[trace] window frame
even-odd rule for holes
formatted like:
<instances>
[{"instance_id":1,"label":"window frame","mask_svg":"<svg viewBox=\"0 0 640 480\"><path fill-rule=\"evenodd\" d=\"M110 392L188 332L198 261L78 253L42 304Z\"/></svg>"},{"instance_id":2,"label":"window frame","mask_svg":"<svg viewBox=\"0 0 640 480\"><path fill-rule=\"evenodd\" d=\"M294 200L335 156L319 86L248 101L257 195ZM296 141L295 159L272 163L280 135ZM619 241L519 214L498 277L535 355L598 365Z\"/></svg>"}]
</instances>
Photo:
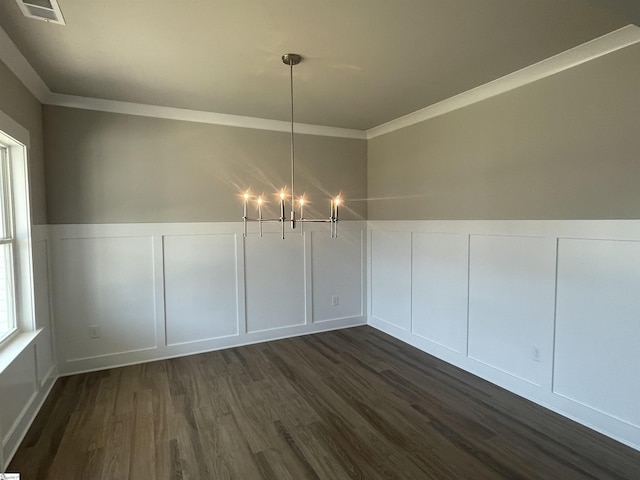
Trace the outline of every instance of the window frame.
<instances>
[{"instance_id":1,"label":"window frame","mask_svg":"<svg viewBox=\"0 0 640 480\"><path fill-rule=\"evenodd\" d=\"M0 207L2 210L2 217L0 221L0 247L8 244L10 261L7 264L7 268L11 270L7 276L8 283L7 290L7 308L9 311L10 323L9 328L5 331L0 333L0 346L4 342L9 340L12 336L20 331L18 323L19 311L18 291L16 287L17 281L16 275L17 269L16 253L15 216L13 196L13 184L11 159L9 146L0 140Z\"/></svg>"},{"instance_id":2,"label":"window frame","mask_svg":"<svg viewBox=\"0 0 640 480\"><path fill-rule=\"evenodd\" d=\"M12 230L13 234L13 280L14 288L13 295L14 303L15 327L11 332L0 339L0 365L4 358L3 354L6 349L25 334L31 332L36 334L35 306L31 230L31 215L30 200L28 154L30 143L30 136L27 130L7 115L0 111L0 145L6 148L7 160L7 172L11 187L11 207L13 214Z\"/></svg>"}]
</instances>

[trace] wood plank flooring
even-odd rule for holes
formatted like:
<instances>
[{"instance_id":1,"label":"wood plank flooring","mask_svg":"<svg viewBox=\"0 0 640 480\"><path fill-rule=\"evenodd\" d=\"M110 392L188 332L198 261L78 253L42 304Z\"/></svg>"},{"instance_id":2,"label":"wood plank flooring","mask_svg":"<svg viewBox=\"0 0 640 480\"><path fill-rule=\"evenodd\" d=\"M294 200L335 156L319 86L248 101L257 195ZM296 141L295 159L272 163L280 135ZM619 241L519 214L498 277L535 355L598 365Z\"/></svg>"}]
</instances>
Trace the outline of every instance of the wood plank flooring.
<instances>
[{"instance_id":1,"label":"wood plank flooring","mask_svg":"<svg viewBox=\"0 0 640 480\"><path fill-rule=\"evenodd\" d=\"M68 377L60 378L7 470L22 473L22 480L125 479L243 479L301 480L306 479L413 479L640 479L640 453L438 360L366 326Z\"/></svg>"}]
</instances>

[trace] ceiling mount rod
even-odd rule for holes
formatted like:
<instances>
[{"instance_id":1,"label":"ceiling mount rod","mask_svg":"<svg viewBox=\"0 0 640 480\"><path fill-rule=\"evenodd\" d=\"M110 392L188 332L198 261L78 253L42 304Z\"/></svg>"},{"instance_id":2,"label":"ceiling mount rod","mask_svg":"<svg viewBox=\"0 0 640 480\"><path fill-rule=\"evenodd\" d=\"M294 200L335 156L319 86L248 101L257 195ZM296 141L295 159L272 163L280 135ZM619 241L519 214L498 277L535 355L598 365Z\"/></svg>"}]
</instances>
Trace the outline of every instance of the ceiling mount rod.
<instances>
[{"instance_id":1,"label":"ceiling mount rod","mask_svg":"<svg viewBox=\"0 0 640 480\"><path fill-rule=\"evenodd\" d=\"M291 228L295 228L295 186L294 182L295 174L294 122L294 97L293 74L293 66L298 65L302 59L301 55L292 53L282 54L282 59L283 63L290 66L290 116L291 122L290 135L291 178Z\"/></svg>"}]
</instances>

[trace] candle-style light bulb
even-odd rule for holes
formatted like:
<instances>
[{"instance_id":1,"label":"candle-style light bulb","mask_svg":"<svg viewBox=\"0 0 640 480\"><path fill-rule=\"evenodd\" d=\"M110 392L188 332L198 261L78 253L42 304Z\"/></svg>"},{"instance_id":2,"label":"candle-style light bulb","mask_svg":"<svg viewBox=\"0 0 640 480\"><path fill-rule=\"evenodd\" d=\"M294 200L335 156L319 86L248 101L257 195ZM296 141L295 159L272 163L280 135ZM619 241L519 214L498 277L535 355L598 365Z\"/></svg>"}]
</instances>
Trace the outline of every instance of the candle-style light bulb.
<instances>
[{"instance_id":1,"label":"candle-style light bulb","mask_svg":"<svg viewBox=\"0 0 640 480\"><path fill-rule=\"evenodd\" d=\"M262 196L260 196L257 201L258 205L258 212L259 232L259 233L262 238L263 233L262 218L262 206L263 200Z\"/></svg>"},{"instance_id":2,"label":"candle-style light bulb","mask_svg":"<svg viewBox=\"0 0 640 480\"><path fill-rule=\"evenodd\" d=\"M243 196L244 200L243 205L243 217L247 218L247 208L249 195L248 192L245 192Z\"/></svg>"},{"instance_id":3,"label":"candle-style light bulb","mask_svg":"<svg viewBox=\"0 0 640 480\"><path fill-rule=\"evenodd\" d=\"M303 197L302 196L299 200L300 208L300 219L303 219L304 215L303 216L304 210L304 205L305 201Z\"/></svg>"},{"instance_id":4,"label":"candle-style light bulb","mask_svg":"<svg viewBox=\"0 0 640 480\"><path fill-rule=\"evenodd\" d=\"M282 223L282 233L284 239L284 221L286 217L285 216L285 194L284 190L280 190L280 220Z\"/></svg>"}]
</instances>

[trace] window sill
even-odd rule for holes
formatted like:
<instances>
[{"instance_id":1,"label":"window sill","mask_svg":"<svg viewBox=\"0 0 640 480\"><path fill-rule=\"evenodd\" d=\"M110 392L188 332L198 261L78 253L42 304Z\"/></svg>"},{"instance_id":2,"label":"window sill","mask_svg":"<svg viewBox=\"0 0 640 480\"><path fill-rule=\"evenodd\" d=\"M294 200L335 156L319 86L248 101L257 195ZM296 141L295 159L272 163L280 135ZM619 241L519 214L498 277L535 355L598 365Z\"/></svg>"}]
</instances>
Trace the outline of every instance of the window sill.
<instances>
[{"instance_id":1,"label":"window sill","mask_svg":"<svg viewBox=\"0 0 640 480\"><path fill-rule=\"evenodd\" d=\"M33 331L21 332L9 338L0 348L0 374L2 374L6 368L10 366L18 356L33 344L43 329L39 329Z\"/></svg>"}]
</instances>

